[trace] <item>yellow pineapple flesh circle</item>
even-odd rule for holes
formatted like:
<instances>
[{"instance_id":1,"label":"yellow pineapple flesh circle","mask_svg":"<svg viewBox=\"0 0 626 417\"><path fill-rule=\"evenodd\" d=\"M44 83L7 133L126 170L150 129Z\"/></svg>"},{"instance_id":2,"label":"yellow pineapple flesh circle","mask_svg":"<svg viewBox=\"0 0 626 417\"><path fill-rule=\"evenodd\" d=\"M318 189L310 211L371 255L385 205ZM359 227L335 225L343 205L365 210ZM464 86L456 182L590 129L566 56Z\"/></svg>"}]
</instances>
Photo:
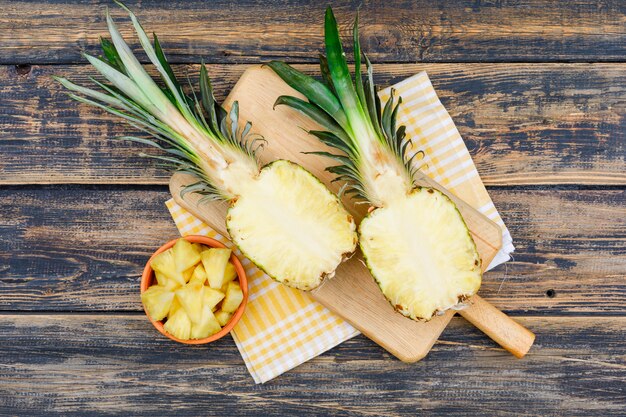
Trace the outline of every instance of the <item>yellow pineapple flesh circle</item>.
<instances>
[{"instance_id":1,"label":"yellow pineapple flesh circle","mask_svg":"<svg viewBox=\"0 0 626 417\"><path fill-rule=\"evenodd\" d=\"M373 210L360 224L360 245L369 268L388 301L402 314L415 320L428 320L438 313L453 307L479 290L482 275L479 254L459 211L450 199L439 191L428 188L417 188L404 198L395 199L386 206Z\"/></svg>"},{"instance_id":2,"label":"yellow pineapple flesh circle","mask_svg":"<svg viewBox=\"0 0 626 417\"><path fill-rule=\"evenodd\" d=\"M333 275L335 270L345 257L355 249L357 240L354 221L335 196L311 174L300 166L287 161L279 160L263 168L257 180L235 202L228 212L227 219L228 230L234 242L247 257L274 279L289 286L304 290L310 290L319 286L325 277Z\"/></svg>"}]
</instances>

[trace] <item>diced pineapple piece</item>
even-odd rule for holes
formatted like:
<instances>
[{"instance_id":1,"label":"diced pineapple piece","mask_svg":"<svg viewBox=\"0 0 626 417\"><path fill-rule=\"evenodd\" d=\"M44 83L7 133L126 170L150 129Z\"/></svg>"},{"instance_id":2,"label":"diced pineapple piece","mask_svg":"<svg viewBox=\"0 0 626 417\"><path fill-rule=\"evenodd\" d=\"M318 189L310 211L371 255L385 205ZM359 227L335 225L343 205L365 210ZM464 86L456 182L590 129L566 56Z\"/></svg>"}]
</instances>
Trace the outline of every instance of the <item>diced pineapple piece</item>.
<instances>
[{"instance_id":1,"label":"diced pineapple piece","mask_svg":"<svg viewBox=\"0 0 626 417\"><path fill-rule=\"evenodd\" d=\"M205 286L203 296L203 305L209 307L213 311L217 305L226 295L222 292Z\"/></svg>"},{"instance_id":2,"label":"diced pineapple piece","mask_svg":"<svg viewBox=\"0 0 626 417\"><path fill-rule=\"evenodd\" d=\"M234 265L230 262L228 262L225 268L223 284L226 283L230 282L236 279L237 277L237 273Z\"/></svg>"},{"instance_id":3,"label":"diced pineapple piece","mask_svg":"<svg viewBox=\"0 0 626 417\"><path fill-rule=\"evenodd\" d=\"M201 320L202 314L202 307L204 286L199 287L186 285L186 286L179 289L175 293L181 305L193 323L197 323Z\"/></svg>"},{"instance_id":4,"label":"diced pineapple piece","mask_svg":"<svg viewBox=\"0 0 626 417\"><path fill-rule=\"evenodd\" d=\"M172 248L172 252L175 262L176 266L176 270L180 272L185 271L195 266L200 260L200 252L189 242L183 238L179 238Z\"/></svg>"},{"instance_id":5,"label":"diced pineapple piece","mask_svg":"<svg viewBox=\"0 0 626 417\"><path fill-rule=\"evenodd\" d=\"M150 263L151 267L155 272L155 273L162 276L169 280L172 280L180 285L184 285L184 281L180 273L177 271L175 261L171 249L169 249L154 257Z\"/></svg>"},{"instance_id":6,"label":"diced pineapple piece","mask_svg":"<svg viewBox=\"0 0 626 417\"><path fill-rule=\"evenodd\" d=\"M181 274L183 278L185 283L188 283L193 275L193 273L195 269L195 265L190 268L187 269L181 273L179 274Z\"/></svg>"},{"instance_id":7,"label":"diced pineapple piece","mask_svg":"<svg viewBox=\"0 0 626 417\"><path fill-rule=\"evenodd\" d=\"M180 302L177 297L174 297L167 316L168 316L168 318L173 316L178 310L182 308L182 306L180 303Z\"/></svg>"},{"instance_id":8,"label":"diced pineapple piece","mask_svg":"<svg viewBox=\"0 0 626 417\"><path fill-rule=\"evenodd\" d=\"M206 246L199 243L193 243L192 245L196 250L199 254L208 248Z\"/></svg>"},{"instance_id":9,"label":"diced pineapple piece","mask_svg":"<svg viewBox=\"0 0 626 417\"><path fill-rule=\"evenodd\" d=\"M237 277L237 273L234 265L230 262L228 262L225 269L225 273L223 282L221 287L220 290L224 293L227 291L228 283L235 280Z\"/></svg>"},{"instance_id":10,"label":"diced pineapple piece","mask_svg":"<svg viewBox=\"0 0 626 417\"><path fill-rule=\"evenodd\" d=\"M169 289L173 291L182 285L181 282L179 282L173 279L169 278L161 273L155 271L155 277L157 281L158 285L162 286Z\"/></svg>"},{"instance_id":11,"label":"diced pineapple piece","mask_svg":"<svg viewBox=\"0 0 626 417\"><path fill-rule=\"evenodd\" d=\"M221 309L226 312L232 313L237 310L243 299L243 293L240 286L238 282L229 282L228 287Z\"/></svg>"},{"instance_id":12,"label":"diced pineapple piece","mask_svg":"<svg viewBox=\"0 0 626 417\"><path fill-rule=\"evenodd\" d=\"M148 314L153 320L161 320L167 316L174 297L174 293L172 290L160 285L153 285L144 292L141 295L142 302L145 307Z\"/></svg>"},{"instance_id":13,"label":"diced pineapple piece","mask_svg":"<svg viewBox=\"0 0 626 417\"><path fill-rule=\"evenodd\" d=\"M189 285L204 285L207 279L206 274L204 267L200 262L195 268L193 272L192 276L189 282Z\"/></svg>"},{"instance_id":14,"label":"diced pineapple piece","mask_svg":"<svg viewBox=\"0 0 626 417\"><path fill-rule=\"evenodd\" d=\"M225 270L231 255L231 250L224 248L212 248L202 252L201 257L206 273L210 288L220 289L223 284L225 274Z\"/></svg>"},{"instance_id":15,"label":"diced pineapple piece","mask_svg":"<svg viewBox=\"0 0 626 417\"><path fill-rule=\"evenodd\" d=\"M197 323L192 324L191 331L191 338L196 339L200 339L208 337L222 330L220 324L211 310L208 306L204 306L202 310L202 314L201 321Z\"/></svg>"},{"instance_id":16,"label":"diced pineapple piece","mask_svg":"<svg viewBox=\"0 0 626 417\"><path fill-rule=\"evenodd\" d=\"M221 326L225 326L230 320L232 318L233 314L222 310L220 310L214 314L217 320Z\"/></svg>"},{"instance_id":17,"label":"diced pineapple piece","mask_svg":"<svg viewBox=\"0 0 626 417\"><path fill-rule=\"evenodd\" d=\"M185 310L181 308L177 310L175 314L168 318L168 319L164 325L164 329L170 334L179 339L186 340L190 338L191 334L191 330L192 324L190 319Z\"/></svg>"}]
</instances>

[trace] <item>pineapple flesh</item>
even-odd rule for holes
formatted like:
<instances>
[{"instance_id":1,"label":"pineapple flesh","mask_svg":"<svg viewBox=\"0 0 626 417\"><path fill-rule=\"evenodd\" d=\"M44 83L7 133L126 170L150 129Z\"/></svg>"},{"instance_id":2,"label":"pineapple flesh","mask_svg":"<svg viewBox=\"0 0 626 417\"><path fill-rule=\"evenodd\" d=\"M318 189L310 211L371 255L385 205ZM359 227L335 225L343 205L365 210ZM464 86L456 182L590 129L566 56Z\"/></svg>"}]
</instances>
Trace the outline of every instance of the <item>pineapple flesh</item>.
<instances>
[{"instance_id":1,"label":"pineapple flesh","mask_svg":"<svg viewBox=\"0 0 626 417\"><path fill-rule=\"evenodd\" d=\"M151 40L133 13L122 5L130 16L141 46L163 81L163 85L158 85L134 55L107 11L106 20L112 40L101 39L103 55L99 58L85 54L87 59L105 79L104 83L94 80L99 90L83 87L61 78L55 78L71 91L70 96L78 101L98 107L123 118L149 135L150 139L144 137L124 136L129 140L151 145L159 149L159 154L149 156L162 162L174 171L181 171L196 176L197 182L181 189L181 196L188 192L201 194L203 200L226 200L230 206L227 223L232 239L245 255L271 277L292 287L309 290L319 285L325 277L331 276L345 257L357 248L356 223L334 195L310 173L298 165L281 159L261 168L256 154L265 140L251 133L251 123L239 124L239 107L236 101L228 112L216 102L205 65L200 68L200 93L186 96L163 52L156 36ZM183 276L173 276L171 271L159 271L182 285L193 277L191 267L199 254L196 246L181 242L171 255L177 261L176 272ZM223 283L212 282L212 287L221 288Z\"/></svg>"},{"instance_id":2,"label":"pineapple flesh","mask_svg":"<svg viewBox=\"0 0 626 417\"><path fill-rule=\"evenodd\" d=\"M248 192L243 194L229 210L227 216L228 231L234 242L248 258L276 280L298 289L309 290L316 288L325 278L333 275L336 268L348 254L352 252L356 243L356 236L352 227L347 225L354 224L352 218L341 205L337 197L329 192L324 185L307 171L296 164L281 160L266 166Z\"/></svg>"},{"instance_id":3,"label":"pineapple flesh","mask_svg":"<svg viewBox=\"0 0 626 417\"><path fill-rule=\"evenodd\" d=\"M410 318L428 320L435 314L453 307L465 298L475 293L481 282L480 260L474 243L460 214L450 199L439 191L427 188L417 188L407 197L385 207L374 210L359 224L360 244L368 266L385 296L398 312Z\"/></svg>"},{"instance_id":4,"label":"pineapple flesh","mask_svg":"<svg viewBox=\"0 0 626 417\"><path fill-rule=\"evenodd\" d=\"M229 261L231 254L231 250L224 248L212 248L202 252L201 257L205 272L208 279L209 286L214 289L218 289L222 287L224 279L226 267Z\"/></svg>"}]
</instances>

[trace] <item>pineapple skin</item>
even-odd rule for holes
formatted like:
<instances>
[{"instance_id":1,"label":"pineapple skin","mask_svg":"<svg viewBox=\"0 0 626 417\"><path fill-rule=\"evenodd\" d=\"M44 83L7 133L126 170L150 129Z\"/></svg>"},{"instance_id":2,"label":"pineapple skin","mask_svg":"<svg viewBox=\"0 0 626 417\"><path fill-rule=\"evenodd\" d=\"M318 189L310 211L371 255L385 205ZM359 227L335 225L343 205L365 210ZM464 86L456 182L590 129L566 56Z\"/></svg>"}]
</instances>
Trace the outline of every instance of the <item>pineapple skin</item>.
<instances>
[{"instance_id":1,"label":"pineapple skin","mask_svg":"<svg viewBox=\"0 0 626 417\"><path fill-rule=\"evenodd\" d=\"M407 196L407 198L415 193L424 192L432 195L436 195L443 199L446 203L452 206L466 233L467 238L471 244L472 251L474 255L472 271L477 274L477 279L471 290L457 294L455 302L440 306L426 313L416 315L411 306L400 303L394 302L395 294L389 292L384 290L385 285L381 280L380 274L376 273L371 257L368 257L368 251L364 242L364 227L367 227L368 223L374 219L378 210L382 210L384 208L376 208L370 211L361 222L359 226L359 244L365 263L369 270L374 280L387 300L395 311L412 320L426 322L450 309L454 308L461 305L473 295L477 293L482 281L482 260L477 250L476 245L466 224L458 208L450 198L438 190L431 188L417 186ZM393 252L393 247L389 249Z\"/></svg>"},{"instance_id":2,"label":"pineapple skin","mask_svg":"<svg viewBox=\"0 0 626 417\"><path fill-rule=\"evenodd\" d=\"M333 193L315 176L311 172L299 165L287 160L283 160L279 159L269 163L260 170L262 174L264 170L268 170L276 165L285 164L301 171L305 173L320 186L320 190L324 190L331 199L334 204L345 214L348 226L352 234L352 243L344 252L340 254L340 258L335 263L333 267L321 272L315 279L308 279L307 282L300 282L296 277L290 276L280 276L269 266L257 258L255 254L244 248L238 240L232 222L232 212L236 209L237 200L229 207L226 217L226 228L233 241L245 257L249 259L261 270L274 280L287 286L305 291L309 291L313 290L321 285L325 279L329 279L334 276L336 268L345 260L349 258L356 248L358 244L358 237L356 224L353 217L347 211L343 206L340 199ZM280 251L276 251L276 256L279 257L283 256Z\"/></svg>"}]
</instances>

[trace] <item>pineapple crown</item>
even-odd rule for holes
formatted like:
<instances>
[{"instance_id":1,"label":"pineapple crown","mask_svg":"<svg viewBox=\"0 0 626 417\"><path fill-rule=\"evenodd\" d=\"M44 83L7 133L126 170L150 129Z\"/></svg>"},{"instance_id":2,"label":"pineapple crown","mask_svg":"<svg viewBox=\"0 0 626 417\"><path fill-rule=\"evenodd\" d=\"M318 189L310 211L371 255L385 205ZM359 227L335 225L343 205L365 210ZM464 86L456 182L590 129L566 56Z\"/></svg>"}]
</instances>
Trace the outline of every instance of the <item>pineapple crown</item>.
<instances>
[{"instance_id":1,"label":"pineapple crown","mask_svg":"<svg viewBox=\"0 0 626 417\"><path fill-rule=\"evenodd\" d=\"M323 143L342 152L342 154L335 154L328 152L309 152L332 158L341 164L325 169L336 175L334 181L346 181L342 191L356 199L373 201L376 197L369 194L362 167L364 154L369 142L377 143L397 160L410 187L414 187L413 175L419 168L413 162L422 151L409 155L411 140L406 138L406 126L397 126L397 113L403 98L394 99L395 90L391 88L391 97L383 107L377 93L377 89L374 83L372 65L366 54L361 52L358 30L358 12L353 27L354 79L353 83L341 42L335 17L329 5L325 15L325 36L326 56L320 54L321 82L280 61L273 61L268 64L286 83L306 97L308 101L291 96L279 96L274 105L286 105L304 114L323 127L325 131L312 130L308 132L315 136ZM361 73L361 57L365 62L365 74Z\"/></svg>"},{"instance_id":2,"label":"pineapple crown","mask_svg":"<svg viewBox=\"0 0 626 417\"><path fill-rule=\"evenodd\" d=\"M123 136L119 138L145 144L159 149L163 153L143 156L159 160L158 166L173 171L183 172L194 175L199 181L185 187L180 193L194 192L203 195L206 200L226 199L231 198L211 175L212 170L228 164L228 155L241 154L251 160L258 170L256 154L266 141L261 136L250 133L252 125L249 121L240 130L238 102L234 102L229 113L219 105L215 98L205 64L200 66L200 98L196 95L190 82L191 97L185 93L166 58L156 34L153 35L154 46L133 12L120 2L116 1L129 15L143 49L156 69L165 85L160 87L145 70L122 37L107 9L106 19L111 39L101 38L102 57L82 54L109 83L90 78L103 92L77 85L64 78L53 77L70 91L69 96L77 101L95 106L124 119L129 124L150 137Z\"/></svg>"}]
</instances>

